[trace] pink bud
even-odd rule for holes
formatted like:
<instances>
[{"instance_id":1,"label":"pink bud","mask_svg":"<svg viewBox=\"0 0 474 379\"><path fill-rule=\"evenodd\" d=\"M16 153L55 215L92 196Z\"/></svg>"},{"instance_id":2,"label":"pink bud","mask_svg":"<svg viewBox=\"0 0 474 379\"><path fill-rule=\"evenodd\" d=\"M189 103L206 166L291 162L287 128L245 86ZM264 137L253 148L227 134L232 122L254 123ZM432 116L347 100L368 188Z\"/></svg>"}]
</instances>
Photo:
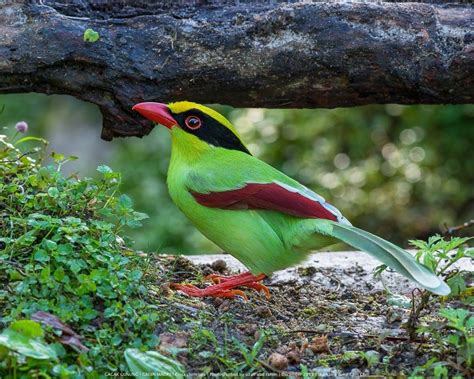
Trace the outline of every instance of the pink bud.
<instances>
[{"instance_id":1,"label":"pink bud","mask_svg":"<svg viewBox=\"0 0 474 379\"><path fill-rule=\"evenodd\" d=\"M28 124L24 121L19 121L21 122L17 122L15 126L16 131L20 133L24 133L28 131Z\"/></svg>"}]
</instances>

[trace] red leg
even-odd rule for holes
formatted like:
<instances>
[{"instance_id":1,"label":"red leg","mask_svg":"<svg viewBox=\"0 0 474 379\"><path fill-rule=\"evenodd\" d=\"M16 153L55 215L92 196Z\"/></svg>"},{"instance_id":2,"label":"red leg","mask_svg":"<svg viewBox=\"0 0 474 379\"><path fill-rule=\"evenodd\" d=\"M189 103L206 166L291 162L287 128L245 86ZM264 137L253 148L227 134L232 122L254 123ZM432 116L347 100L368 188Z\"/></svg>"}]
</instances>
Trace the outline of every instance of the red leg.
<instances>
[{"instance_id":1,"label":"red leg","mask_svg":"<svg viewBox=\"0 0 474 379\"><path fill-rule=\"evenodd\" d=\"M209 279L218 284L221 283L227 283L236 281L244 279L250 281L239 286L242 286L252 288L258 291L263 291L266 297L270 299L270 292L268 287L258 282L262 280L267 276L265 274L261 274L257 276L254 275L249 272L244 273L232 276L223 276L216 274L212 274L205 277L205 279Z\"/></svg>"},{"instance_id":2,"label":"red leg","mask_svg":"<svg viewBox=\"0 0 474 379\"><path fill-rule=\"evenodd\" d=\"M228 276L210 275L205 278L213 281L217 284L202 289L190 284L180 284L172 283L170 287L181 291L190 296L207 297L205 296L218 297L231 297L240 296L247 300L247 297L243 291L234 289L237 287L246 287L254 289L258 291L264 291L267 298L269 298L270 294L268 288L259 282L265 278L264 273L256 276L248 272L232 276Z\"/></svg>"}]
</instances>

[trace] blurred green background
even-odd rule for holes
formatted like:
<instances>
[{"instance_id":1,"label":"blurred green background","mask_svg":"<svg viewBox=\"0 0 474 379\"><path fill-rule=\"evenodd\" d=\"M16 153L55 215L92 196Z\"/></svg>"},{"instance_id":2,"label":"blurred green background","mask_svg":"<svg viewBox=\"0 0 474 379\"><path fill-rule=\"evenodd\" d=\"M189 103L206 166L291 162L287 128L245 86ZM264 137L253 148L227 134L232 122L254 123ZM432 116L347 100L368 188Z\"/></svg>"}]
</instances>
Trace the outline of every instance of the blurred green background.
<instances>
[{"instance_id":1,"label":"blurred green background","mask_svg":"<svg viewBox=\"0 0 474 379\"><path fill-rule=\"evenodd\" d=\"M214 106L235 124L252 153L313 189L335 205L356 225L405 246L408 239L423 238L445 229L443 225L457 225L474 217L474 105L424 106L377 105L351 108L302 110L235 109L229 107ZM64 154L80 156L80 160L68 163L70 172L78 171L83 176L95 175L96 166L104 163L121 172L123 177L123 191L132 197L136 210L148 213L150 218L141 229L131 231L138 249L175 253L199 253L220 251L197 232L171 202L166 189L166 174L170 153L170 140L166 129L157 127L150 135L142 139L135 138L119 139L108 142L100 140L101 115L94 105L82 102L68 96L49 96L38 94L0 95L0 109L5 106L0 118L0 126L6 128L2 133L12 134L15 123L21 120L27 121L30 127L28 134L47 138L51 143L51 149Z\"/></svg>"}]
</instances>

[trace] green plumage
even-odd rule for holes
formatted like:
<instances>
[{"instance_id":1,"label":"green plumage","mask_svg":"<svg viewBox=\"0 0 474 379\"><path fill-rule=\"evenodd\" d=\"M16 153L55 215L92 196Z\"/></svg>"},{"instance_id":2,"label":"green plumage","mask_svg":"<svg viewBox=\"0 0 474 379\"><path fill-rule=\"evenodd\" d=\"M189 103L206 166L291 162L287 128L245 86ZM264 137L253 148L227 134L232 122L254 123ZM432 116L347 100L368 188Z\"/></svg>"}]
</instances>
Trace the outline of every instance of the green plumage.
<instances>
[{"instance_id":1,"label":"green plumage","mask_svg":"<svg viewBox=\"0 0 474 379\"><path fill-rule=\"evenodd\" d=\"M173 200L180 209L205 236L246 265L255 274L264 273L268 275L275 271L291 266L303 260L309 252L334 244L339 240L343 241L356 248L365 251L413 281L435 293L445 295L449 293L449 287L440 279L426 268L414 260L412 256L398 247L378 237L347 224L320 219L308 219L295 217L282 212L267 210L236 210L212 208L200 205L190 192L206 193L219 192L242 188L248 183L272 183L277 182L305 193L309 191L306 187L265 163L252 156L240 151L212 146L178 127L173 127L171 131L172 141L172 154L168 176L168 185L170 194Z\"/></svg>"}]
</instances>

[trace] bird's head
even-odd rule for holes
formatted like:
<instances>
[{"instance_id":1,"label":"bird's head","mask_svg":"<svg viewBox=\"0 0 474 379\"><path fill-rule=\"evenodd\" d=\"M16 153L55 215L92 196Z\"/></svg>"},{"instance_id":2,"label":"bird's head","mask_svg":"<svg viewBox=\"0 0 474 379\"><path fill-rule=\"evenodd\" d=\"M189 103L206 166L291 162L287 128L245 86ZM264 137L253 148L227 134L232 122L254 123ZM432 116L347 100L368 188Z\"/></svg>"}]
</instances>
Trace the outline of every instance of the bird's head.
<instances>
[{"instance_id":1,"label":"bird's head","mask_svg":"<svg viewBox=\"0 0 474 379\"><path fill-rule=\"evenodd\" d=\"M183 101L166 104L151 102L147 102L136 104L133 109L148 119L156 123L166 127L178 138L186 138L190 135L211 146L240 151L250 154L248 150L243 143L239 134L233 126L224 116L212 109L203 105L186 101ZM183 131L188 134L182 134Z\"/></svg>"}]
</instances>

